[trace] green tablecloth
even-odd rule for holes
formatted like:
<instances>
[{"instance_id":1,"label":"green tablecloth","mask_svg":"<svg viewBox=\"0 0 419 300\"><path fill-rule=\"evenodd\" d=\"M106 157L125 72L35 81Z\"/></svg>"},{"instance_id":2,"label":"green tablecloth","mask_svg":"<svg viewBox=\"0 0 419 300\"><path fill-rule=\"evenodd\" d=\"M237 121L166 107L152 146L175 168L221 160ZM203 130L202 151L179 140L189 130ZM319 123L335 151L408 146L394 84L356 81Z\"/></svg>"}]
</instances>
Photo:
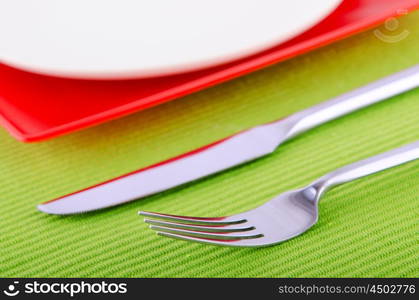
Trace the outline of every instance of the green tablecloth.
<instances>
[{"instance_id":1,"label":"green tablecloth","mask_svg":"<svg viewBox=\"0 0 419 300\"><path fill-rule=\"evenodd\" d=\"M399 42L390 43L379 40L372 30L313 52L210 89L103 125L43 143L23 144L12 139L4 130L0 130L0 276L7 277L232 277L330 277L353 276L380 277L419 276L418 242L419 160L339 187L329 192L320 203L320 219L317 225L304 235L277 246L260 249L224 248L178 241L156 236L137 214L138 209L201 216L219 216L237 213L258 206L279 193L306 184L317 177L340 166L419 139L419 90L412 91L330 123L288 142L270 156L198 182L115 208L83 215L63 217L51 216L38 212L34 206L39 203L188 151L252 126L277 119L415 64L419 62L419 11L401 18L399 29L392 32L381 26L382 33L393 36L405 30L411 34Z\"/></svg>"}]
</instances>

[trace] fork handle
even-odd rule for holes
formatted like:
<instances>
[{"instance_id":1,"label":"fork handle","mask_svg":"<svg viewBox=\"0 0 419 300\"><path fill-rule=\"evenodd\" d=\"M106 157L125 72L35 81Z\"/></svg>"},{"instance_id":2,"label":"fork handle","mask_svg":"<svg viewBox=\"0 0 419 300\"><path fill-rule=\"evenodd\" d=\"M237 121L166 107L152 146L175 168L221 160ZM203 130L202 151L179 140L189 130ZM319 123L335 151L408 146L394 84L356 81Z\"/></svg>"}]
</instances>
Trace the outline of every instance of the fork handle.
<instances>
[{"instance_id":1,"label":"fork handle","mask_svg":"<svg viewBox=\"0 0 419 300\"><path fill-rule=\"evenodd\" d=\"M296 113L287 118L293 125L287 137L289 139L306 131L327 122L373 104L386 100L397 95L413 89L419 87L419 64L415 66L385 78L333 99Z\"/></svg>"},{"instance_id":2,"label":"fork handle","mask_svg":"<svg viewBox=\"0 0 419 300\"><path fill-rule=\"evenodd\" d=\"M419 159L419 141L395 149L343 167L336 170L322 177L313 184L319 192L319 196L323 192L335 186L358 179L359 178L373 174L414 160Z\"/></svg>"}]
</instances>

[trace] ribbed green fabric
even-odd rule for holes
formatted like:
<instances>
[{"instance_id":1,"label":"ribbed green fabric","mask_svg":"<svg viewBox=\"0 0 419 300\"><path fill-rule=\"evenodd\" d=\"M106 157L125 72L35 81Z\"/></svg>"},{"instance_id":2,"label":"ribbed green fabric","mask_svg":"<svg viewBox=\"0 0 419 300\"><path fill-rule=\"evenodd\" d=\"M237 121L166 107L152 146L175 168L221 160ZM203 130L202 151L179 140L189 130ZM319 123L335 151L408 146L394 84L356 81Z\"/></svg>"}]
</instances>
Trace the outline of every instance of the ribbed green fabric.
<instances>
[{"instance_id":1,"label":"ribbed green fabric","mask_svg":"<svg viewBox=\"0 0 419 300\"><path fill-rule=\"evenodd\" d=\"M179 241L156 236L136 213L141 210L200 216L219 216L233 214L258 206L281 192L301 186L336 168L419 139L419 90L412 91L322 126L281 146L273 155L198 182L115 208L82 215L64 217L50 216L36 211L36 204L157 162L212 142L249 127L277 119L415 64L419 62L419 11L400 19L400 30L391 32L381 26L382 33L395 35L403 30L411 32L408 37L396 43L383 42L370 31L247 76L190 96L99 126L43 143L23 144L12 139L4 130L0 130L0 276L7 277L277 277L321 277L325 276L400 277L419 275L418 236L419 160L339 187L326 194L320 205L320 221L302 236L273 247L258 249L225 248Z\"/></svg>"}]
</instances>

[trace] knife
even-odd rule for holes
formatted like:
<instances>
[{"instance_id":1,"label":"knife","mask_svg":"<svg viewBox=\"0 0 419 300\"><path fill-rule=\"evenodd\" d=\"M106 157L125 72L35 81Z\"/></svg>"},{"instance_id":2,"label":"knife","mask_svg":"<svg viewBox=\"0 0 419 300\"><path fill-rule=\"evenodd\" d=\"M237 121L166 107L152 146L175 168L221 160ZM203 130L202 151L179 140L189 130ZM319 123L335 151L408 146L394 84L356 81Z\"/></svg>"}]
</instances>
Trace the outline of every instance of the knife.
<instances>
[{"instance_id":1,"label":"knife","mask_svg":"<svg viewBox=\"0 0 419 300\"><path fill-rule=\"evenodd\" d=\"M63 215L87 212L118 205L141 198L184 184L253 160L271 153L280 145L286 141L308 130L332 120L373 104L386 100L394 96L419 87L419 64L413 67L380 80L358 89L289 116L283 119L246 130L222 140L151 166L130 173L93 186L38 205L40 211L50 214Z\"/></svg>"}]
</instances>

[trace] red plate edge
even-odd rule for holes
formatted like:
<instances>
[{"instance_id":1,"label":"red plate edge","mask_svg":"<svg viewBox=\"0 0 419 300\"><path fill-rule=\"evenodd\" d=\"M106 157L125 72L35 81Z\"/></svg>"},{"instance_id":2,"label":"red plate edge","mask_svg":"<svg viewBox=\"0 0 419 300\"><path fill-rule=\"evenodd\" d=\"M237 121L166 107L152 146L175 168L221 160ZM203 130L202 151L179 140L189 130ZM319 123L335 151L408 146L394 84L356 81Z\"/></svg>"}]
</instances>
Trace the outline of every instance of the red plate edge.
<instances>
[{"instance_id":1,"label":"red plate edge","mask_svg":"<svg viewBox=\"0 0 419 300\"><path fill-rule=\"evenodd\" d=\"M168 89L160 91L151 95L121 106L98 113L64 124L30 134L19 130L19 125L14 122L0 113L0 124L4 127L16 138L21 141L27 142L31 142L44 140L71 132L76 130L95 125L142 110L206 88L249 73L329 44L354 34L371 28L381 23L387 19L398 15L398 11L392 10L387 12L372 20L365 20L361 22L352 23L316 37L311 38L293 45L292 43L301 38L308 33L307 32L301 36L284 44L285 47L271 53L260 54L229 64L211 69L213 71L200 77ZM419 8L419 0L399 1L398 6L409 11L414 10ZM196 74L205 73L209 71L207 70L196 72ZM392 7L397 6L392 0ZM367 1L363 0L356 4ZM351 0L352 5L355 1Z\"/></svg>"}]
</instances>

